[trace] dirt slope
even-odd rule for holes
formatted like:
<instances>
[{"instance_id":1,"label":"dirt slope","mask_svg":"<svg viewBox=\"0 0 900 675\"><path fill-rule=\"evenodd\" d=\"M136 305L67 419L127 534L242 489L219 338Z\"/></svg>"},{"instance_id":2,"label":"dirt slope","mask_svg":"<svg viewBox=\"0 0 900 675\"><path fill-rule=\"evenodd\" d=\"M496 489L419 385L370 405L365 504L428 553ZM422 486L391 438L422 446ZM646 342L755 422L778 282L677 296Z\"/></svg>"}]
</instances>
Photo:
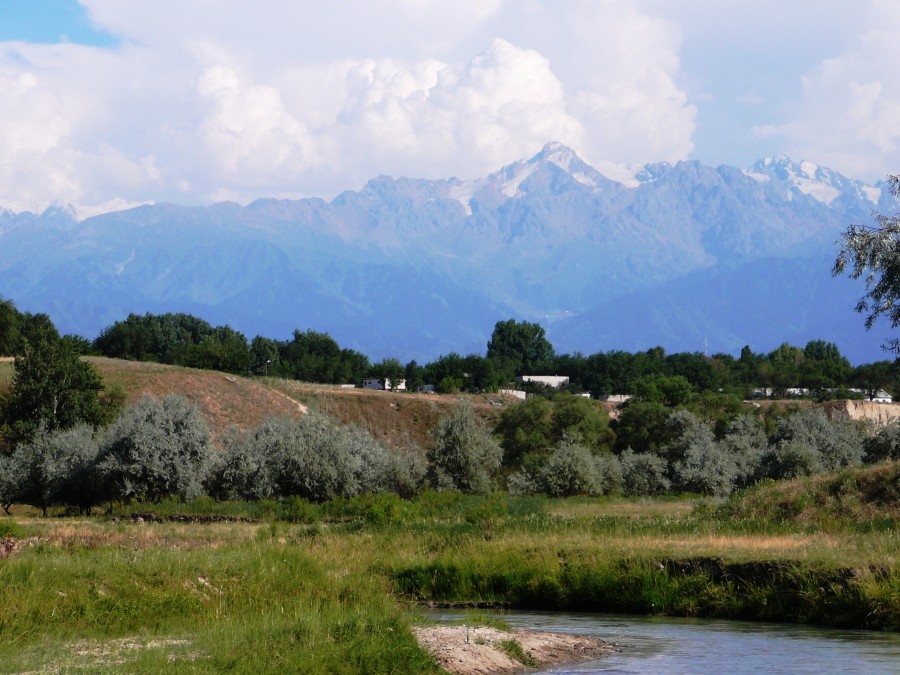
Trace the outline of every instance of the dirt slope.
<instances>
[{"instance_id":1,"label":"dirt slope","mask_svg":"<svg viewBox=\"0 0 900 675\"><path fill-rule=\"evenodd\" d=\"M156 396L179 393L196 404L215 435L219 436L233 426L243 429L254 428L269 416L301 416L309 408L329 415L346 424L357 424L390 445L423 450L431 445L429 433L441 416L463 402L469 402L483 421L492 426L506 406L516 402L512 398L498 395L462 396L390 392L324 386L274 378L248 378L211 371L98 357L86 359L96 366L107 386L122 386L130 405L145 394Z\"/></svg>"},{"instance_id":2,"label":"dirt slope","mask_svg":"<svg viewBox=\"0 0 900 675\"><path fill-rule=\"evenodd\" d=\"M128 405L134 403L145 394L160 397L169 394L181 394L196 405L215 435L219 436L233 426L243 429L253 428L270 416L282 416L299 417L306 410L284 394L255 380L217 372L149 363L143 363L99 357L86 359L94 364L108 387L121 386L125 391Z\"/></svg>"}]
</instances>

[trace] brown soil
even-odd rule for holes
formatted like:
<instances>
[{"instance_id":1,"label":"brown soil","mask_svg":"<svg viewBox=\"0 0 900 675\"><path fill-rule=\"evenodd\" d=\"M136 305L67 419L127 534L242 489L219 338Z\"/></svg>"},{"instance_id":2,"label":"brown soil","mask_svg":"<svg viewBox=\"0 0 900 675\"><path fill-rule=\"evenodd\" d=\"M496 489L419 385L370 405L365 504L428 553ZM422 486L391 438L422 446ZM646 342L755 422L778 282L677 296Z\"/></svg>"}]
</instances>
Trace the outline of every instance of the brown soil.
<instances>
[{"instance_id":1,"label":"brown soil","mask_svg":"<svg viewBox=\"0 0 900 675\"><path fill-rule=\"evenodd\" d=\"M880 426L889 424L900 419L900 404L892 403L877 403L870 401L854 400L829 401L825 406L826 413L829 417L846 416L853 420L862 420L872 422Z\"/></svg>"},{"instance_id":2,"label":"brown soil","mask_svg":"<svg viewBox=\"0 0 900 675\"><path fill-rule=\"evenodd\" d=\"M491 675L505 673L520 673L527 669L525 664L512 658L500 645L505 641L516 641L521 647L523 652L541 667L594 660L614 650L613 646L591 638L555 633L520 631L506 632L491 627L443 626L433 626L413 629L421 646L433 654L440 664L447 672L458 675Z\"/></svg>"},{"instance_id":3,"label":"brown soil","mask_svg":"<svg viewBox=\"0 0 900 675\"><path fill-rule=\"evenodd\" d=\"M328 414L344 424L356 424L393 447L413 448L421 452L432 444L429 433L442 415L464 402L471 403L478 418L493 428L503 408L518 401L505 395L445 395L379 391L318 385L274 378L249 378L212 371L91 356L88 361L94 364L108 387L120 386L126 392L127 404L132 404L145 394L159 397L169 394L179 394L196 404L216 438L220 438L229 428L252 429L269 417L300 417L309 408Z\"/></svg>"},{"instance_id":4,"label":"brown soil","mask_svg":"<svg viewBox=\"0 0 900 675\"><path fill-rule=\"evenodd\" d=\"M441 417L463 403L471 404L477 417L490 428L494 427L501 413L506 407L519 401L507 395L448 395L382 391L362 389L343 389L339 387L317 385L289 380L277 380L270 378L263 382L303 403L346 424L358 425L377 438L394 447L426 449L432 446L430 432Z\"/></svg>"},{"instance_id":5,"label":"brown soil","mask_svg":"<svg viewBox=\"0 0 900 675\"><path fill-rule=\"evenodd\" d=\"M86 359L94 364L108 387L121 386L125 392L128 405L132 404L145 395L159 397L169 394L180 394L196 405L215 436L219 437L231 427L242 429L254 428L270 417L298 417L306 412L305 406L286 395L255 380L217 372L157 364L136 362L100 357Z\"/></svg>"}]
</instances>

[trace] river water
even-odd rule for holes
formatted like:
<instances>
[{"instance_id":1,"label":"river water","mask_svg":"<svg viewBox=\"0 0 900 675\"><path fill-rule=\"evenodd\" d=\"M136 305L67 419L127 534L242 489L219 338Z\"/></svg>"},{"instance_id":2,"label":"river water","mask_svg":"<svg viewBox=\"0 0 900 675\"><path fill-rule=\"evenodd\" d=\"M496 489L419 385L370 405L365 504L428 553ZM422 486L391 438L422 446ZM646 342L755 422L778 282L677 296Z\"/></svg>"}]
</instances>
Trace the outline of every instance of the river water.
<instances>
[{"instance_id":1,"label":"river water","mask_svg":"<svg viewBox=\"0 0 900 675\"><path fill-rule=\"evenodd\" d=\"M714 620L685 619L574 613L543 613L519 611L478 612L496 616L516 628L586 635L617 644L620 651L595 661L543 671L555 673L661 673L684 674L726 673L730 674L753 673L758 675L772 673L833 673L900 674L900 634L845 630L793 625ZM462 622L468 617L465 611L435 610L424 613L431 620Z\"/></svg>"}]
</instances>

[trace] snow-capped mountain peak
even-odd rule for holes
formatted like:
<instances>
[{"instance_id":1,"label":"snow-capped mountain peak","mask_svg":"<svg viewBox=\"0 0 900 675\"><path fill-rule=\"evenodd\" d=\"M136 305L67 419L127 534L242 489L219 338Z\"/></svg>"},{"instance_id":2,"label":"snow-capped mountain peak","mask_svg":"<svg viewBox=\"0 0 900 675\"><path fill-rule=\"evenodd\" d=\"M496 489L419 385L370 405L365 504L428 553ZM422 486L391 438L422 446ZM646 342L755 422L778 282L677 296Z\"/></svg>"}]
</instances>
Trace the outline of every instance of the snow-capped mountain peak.
<instances>
[{"instance_id":1,"label":"snow-capped mountain peak","mask_svg":"<svg viewBox=\"0 0 900 675\"><path fill-rule=\"evenodd\" d=\"M22 202L12 201L0 201L0 212L5 212L11 215L30 212L35 215L43 215L49 212L57 212L67 216L76 222L80 222L88 218L99 215L126 210L140 206L153 205L153 201L135 202L130 202L121 198L115 198L102 203L93 205L77 205L60 200L49 200Z\"/></svg>"},{"instance_id":2,"label":"snow-capped mountain peak","mask_svg":"<svg viewBox=\"0 0 900 675\"><path fill-rule=\"evenodd\" d=\"M843 196L850 196L865 204L870 208L877 206L882 194L882 190L858 180L852 180L833 170L819 165L807 160L796 162L786 155L777 155L761 159L745 170L745 174L761 182L776 180L801 193L812 197L818 201L830 206L837 199Z\"/></svg>"}]
</instances>

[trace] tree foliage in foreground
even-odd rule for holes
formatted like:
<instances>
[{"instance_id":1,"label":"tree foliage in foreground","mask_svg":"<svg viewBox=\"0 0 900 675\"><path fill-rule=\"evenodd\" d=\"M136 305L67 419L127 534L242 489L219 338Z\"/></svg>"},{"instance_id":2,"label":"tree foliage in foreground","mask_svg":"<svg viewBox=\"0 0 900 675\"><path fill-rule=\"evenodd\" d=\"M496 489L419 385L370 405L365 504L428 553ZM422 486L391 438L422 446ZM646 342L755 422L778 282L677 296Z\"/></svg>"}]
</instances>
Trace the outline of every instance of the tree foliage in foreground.
<instances>
[{"instance_id":1,"label":"tree foliage in foreground","mask_svg":"<svg viewBox=\"0 0 900 675\"><path fill-rule=\"evenodd\" d=\"M865 325L870 329L881 316L887 318L893 328L900 326L900 215L889 216L876 213L877 226L851 225L842 235L841 246L832 271L836 275L848 272L852 279L865 278L866 292L856 306L856 311L866 314ZM900 174L888 177L891 194L900 199ZM894 338L886 346L893 352L900 352L900 339Z\"/></svg>"}]
</instances>

